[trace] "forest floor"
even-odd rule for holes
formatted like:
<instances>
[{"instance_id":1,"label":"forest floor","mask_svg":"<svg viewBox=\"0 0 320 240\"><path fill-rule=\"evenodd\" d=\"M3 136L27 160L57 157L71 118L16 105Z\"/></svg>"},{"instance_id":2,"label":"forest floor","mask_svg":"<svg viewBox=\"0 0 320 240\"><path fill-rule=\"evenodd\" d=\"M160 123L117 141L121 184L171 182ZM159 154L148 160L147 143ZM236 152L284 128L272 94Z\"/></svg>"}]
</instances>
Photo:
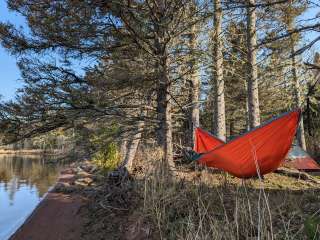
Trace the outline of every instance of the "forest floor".
<instances>
[{"instance_id":1,"label":"forest floor","mask_svg":"<svg viewBox=\"0 0 320 240\"><path fill-rule=\"evenodd\" d=\"M298 178L277 173L267 174L262 182L258 179L242 180L223 173L204 170L193 170L181 168L169 176L160 171L156 170L148 175L140 168L130 176L122 172L118 172L104 179L89 196L88 206L84 212L87 220L82 237L86 240L95 239L114 239L135 240L158 239L258 239L259 234L261 239L320 239L320 179L312 176Z\"/></svg>"},{"instance_id":2,"label":"forest floor","mask_svg":"<svg viewBox=\"0 0 320 240\"><path fill-rule=\"evenodd\" d=\"M168 175L160 165L154 165L151 170L140 166L130 175L124 170L119 170L105 175L89 162L73 165L65 173L74 175L71 182L67 181L57 184L53 194L61 194L69 199L64 205L56 206L48 200L42 203L29 222L17 233L13 239L48 239L119 240L174 239L255 239L260 235L260 239L320 239L320 178L311 176L298 178L277 173L273 173L266 175L263 181L256 179L242 180L218 171L198 170L182 167ZM26 229L36 236L22 234ZM41 211L41 205L47 210L38 216ZM47 236L43 235L39 238L41 232L46 232ZM46 221L48 227L43 226Z\"/></svg>"}]
</instances>

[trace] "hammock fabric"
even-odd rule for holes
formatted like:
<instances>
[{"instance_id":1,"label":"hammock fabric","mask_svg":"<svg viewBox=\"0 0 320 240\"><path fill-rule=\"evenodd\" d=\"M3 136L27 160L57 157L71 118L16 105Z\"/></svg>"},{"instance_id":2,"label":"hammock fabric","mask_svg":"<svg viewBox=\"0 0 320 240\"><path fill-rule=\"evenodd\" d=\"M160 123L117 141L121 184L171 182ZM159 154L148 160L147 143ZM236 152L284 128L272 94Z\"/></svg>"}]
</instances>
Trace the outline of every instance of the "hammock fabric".
<instances>
[{"instance_id":1,"label":"hammock fabric","mask_svg":"<svg viewBox=\"0 0 320 240\"><path fill-rule=\"evenodd\" d=\"M213 149L221 145L225 144L225 142L215 137L206 131L200 128L196 128L195 131L195 138L194 151L200 154L208 152Z\"/></svg>"},{"instance_id":2,"label":"hammock fabric","mask_svg":"<svg viewBox=\"0 0 320 240\"><path fill-rule=\"evenodd\" d=\"M286 114L279 118L274 120L239 137L225 144L220 140L214 137L208 133L200 129L195 130L195 145L194 150L199 153L203 153L197 160L199 164L207 166L221 169L237 177L246 178L269 173L277 169L285 158L292 144L300 118L300 109Z\"/></svg>"}]
</instances>

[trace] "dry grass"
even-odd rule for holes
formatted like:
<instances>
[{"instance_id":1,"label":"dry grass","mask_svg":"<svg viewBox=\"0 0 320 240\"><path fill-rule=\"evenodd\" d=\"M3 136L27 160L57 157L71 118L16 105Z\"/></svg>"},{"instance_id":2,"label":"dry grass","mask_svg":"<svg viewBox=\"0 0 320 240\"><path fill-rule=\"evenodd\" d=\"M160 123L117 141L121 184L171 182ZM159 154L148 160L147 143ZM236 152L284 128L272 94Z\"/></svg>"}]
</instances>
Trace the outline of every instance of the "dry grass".
<instances>
[{"instance_id":1,"label":"dry grass","mask_svg":"<svg viewBox=\"0 0 320 240\"><path fill-rule=\"evenodd\" d=\"M223 173L213 173L205 170L199 171L191 171L183 168L169 173L157 159L154 164L150 163L151 169L144 169L144 174L139 176L140 182L140 191L143 196L143 212L146 217L151 218L155 226L157 239L179 239L187 240L202 239L226 239L230 240L253 239L320 239L320 220L320 186L314 183L273 173L265 176L263 181L258 179L242 180ZM152 151L147 159L156 159L156 151Z\"/></svg>"},{"instance_id":2,"label":"dry grass","mask_svg":"<svg viewBox=\"0 0 320 240\"><path fill-rule=\"evenodd\" d=\"M266 175L263 181L258 179L242 180L218 171L200 170L194 170L182 167L173 171L168 171L165 165L161 163L161 153L156 149L140 151L141 161L133 175L124 178L119 175L121 180L114 181L113 177L108 177L102 180L100 185L91 190L87 195L91 200L87 212L88 222L83 239L119 239L134 240L141 239L192 240L219 239L224 240L276 239L315 240L320 239L320 186L314 182L302 180L273 173ZM149 229L152 234L146 239ZM139 237L133 237L135 232Z\"/></svg>"}]
</instances>

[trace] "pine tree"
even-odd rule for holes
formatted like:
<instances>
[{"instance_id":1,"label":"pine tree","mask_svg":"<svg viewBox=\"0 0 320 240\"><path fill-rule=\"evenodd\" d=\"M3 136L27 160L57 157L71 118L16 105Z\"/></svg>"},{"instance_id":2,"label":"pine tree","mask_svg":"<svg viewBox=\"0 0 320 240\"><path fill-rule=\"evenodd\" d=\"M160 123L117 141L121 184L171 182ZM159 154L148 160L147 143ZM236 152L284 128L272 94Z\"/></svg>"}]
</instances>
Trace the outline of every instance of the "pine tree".
<instances>
[{"instance_id":1,"label":"pine tree","mask_svg":"<svg viewBox=\"0 0 320 240\"><path fill-rule=\"evenodd\" d=\"M247 102L246 93L247 95L246 84L246 46L245 25L242 21L236 22L231 21L227 27L226 36L226 45L224 53L225 58L224 63L225 75L224 73L225 83L226 114L228 126L229 137L233 137L242 133L246 131L247 119L246 100Z\"/></svg>"},{"instance_id":2,"label":"pine tree","mask_svg":"<svg viewBox=\"0 0 320 240\"><path fill-rule=\"evenodd\" d=\"M299 34L292 33L289 37L290 58L291 62L291 71L293 87L294 99L294 104L296 108L302 108L301 88L300 83L298 72L297 60L295 55L296 49L299 39ZM303 0L290 0L290 6L280 10L282 10L282 20L286 27L288 32L291 33L294 29L295 19L300 15L306 10L306 2ZM297 131L297 139L301 147L306 151L306 144L304 130L304 125L303 118L301 118L299 127Z\"/></svg>"},{"instance_id":3,"label":"pine tree","mask_svg":"<svg viewBox=\"0 0 320 240\"><path fill-rule=\"evenodd\" d=\"M214 68L213 72L215 104L214 115L214 121L213 126L214 132L217 137L224 141L226 140L226 131L225 108L225 94L223 72L223 59L222 28L222 9L220 0L213 0L214 10L214 19L213 40L214 48L213 58L213 62Z\"/></svg>"},{"instance_id":4,"label":"pine tree","mask_svg":"<svg viewBox=\"0 0 320 240\"><path fill-rule=\"evenodd\" d=\"M247 4L247 34L247 57L248 71L247 75L248 75L247 79L248 95L248 110L249 128L251 129L260 125L260 116L259 99L258 78L257 59L256 61L257 55L257 51L256 44L257 46L256 19L256 13L255 0L247 0L246 4Z\"/></svg>"},{"instance_id":5,"label":"pine tree","mask_svg":"<svg viewBox=\"0 0 320 240\"><path fill-rule=\"evenodd\" d=\"M174 42L193 27L197 23L196 14L196 9L190 11L189 2L184 0L174 0L170 1L158 0L152 3L137 1L118 1L98 2L84 1L77 3L66 0L58 3L44 1L32 2L24 2L12 0L8 2L11 8L26 17L31 31L31 36L9 24L0 24L0 37L2 45L15 54L22 56L26 56L32 53L37 57L44 53L55 53L67 60L57 65L47 63L42 59L38 61L33 59L21 61L21 66L26 87L18 102L8 103L1 106L3 115L2 124L8 127L8 134L22 133L21 127L32 126L21 137L42 133L63 126L70 126L74 120L86 122L93 121L97 118L113 119L119 122L120 128L124 131L133 131L133 126L141 121L141 112L145 106L152 109L146 119L144 127L153 133L159 145L163 149L165 158L170 166L173 166L173 131L172 118L174 93L174 74L172 69L174 58L172 53ZM69 59L94 59L96 66L86 68L85 76L81 76L74 68ZM147 105L144 99L151 95L151 104ZM10 111L14 111L9 117L5 113ZM31 115L34 119L27 118ZM49 89L49 93L44 92Z\"/></svg>"}]
</instances>

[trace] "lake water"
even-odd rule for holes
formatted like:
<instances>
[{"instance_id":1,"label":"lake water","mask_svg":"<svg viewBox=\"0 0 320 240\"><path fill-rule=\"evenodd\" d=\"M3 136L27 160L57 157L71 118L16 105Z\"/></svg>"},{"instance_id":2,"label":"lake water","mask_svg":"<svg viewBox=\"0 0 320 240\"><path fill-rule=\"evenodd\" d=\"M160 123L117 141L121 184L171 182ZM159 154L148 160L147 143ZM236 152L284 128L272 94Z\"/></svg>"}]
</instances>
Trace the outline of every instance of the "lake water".
<instances>
[{"instance_id":1,"label":"lake water","mask_svg":"<svg viewBox=\"0 0 320 240\"><path fill-rule=\"evenodd\" d=\"M33 157L10 156L6 155L4 156L0 155L0 240L7 240L21 225L32 212L42 199L52 185L53 186L57 178L58 172L58 167L51 164L46 164L44 160L37 156Z\"/></svg>"}]
</instances>

